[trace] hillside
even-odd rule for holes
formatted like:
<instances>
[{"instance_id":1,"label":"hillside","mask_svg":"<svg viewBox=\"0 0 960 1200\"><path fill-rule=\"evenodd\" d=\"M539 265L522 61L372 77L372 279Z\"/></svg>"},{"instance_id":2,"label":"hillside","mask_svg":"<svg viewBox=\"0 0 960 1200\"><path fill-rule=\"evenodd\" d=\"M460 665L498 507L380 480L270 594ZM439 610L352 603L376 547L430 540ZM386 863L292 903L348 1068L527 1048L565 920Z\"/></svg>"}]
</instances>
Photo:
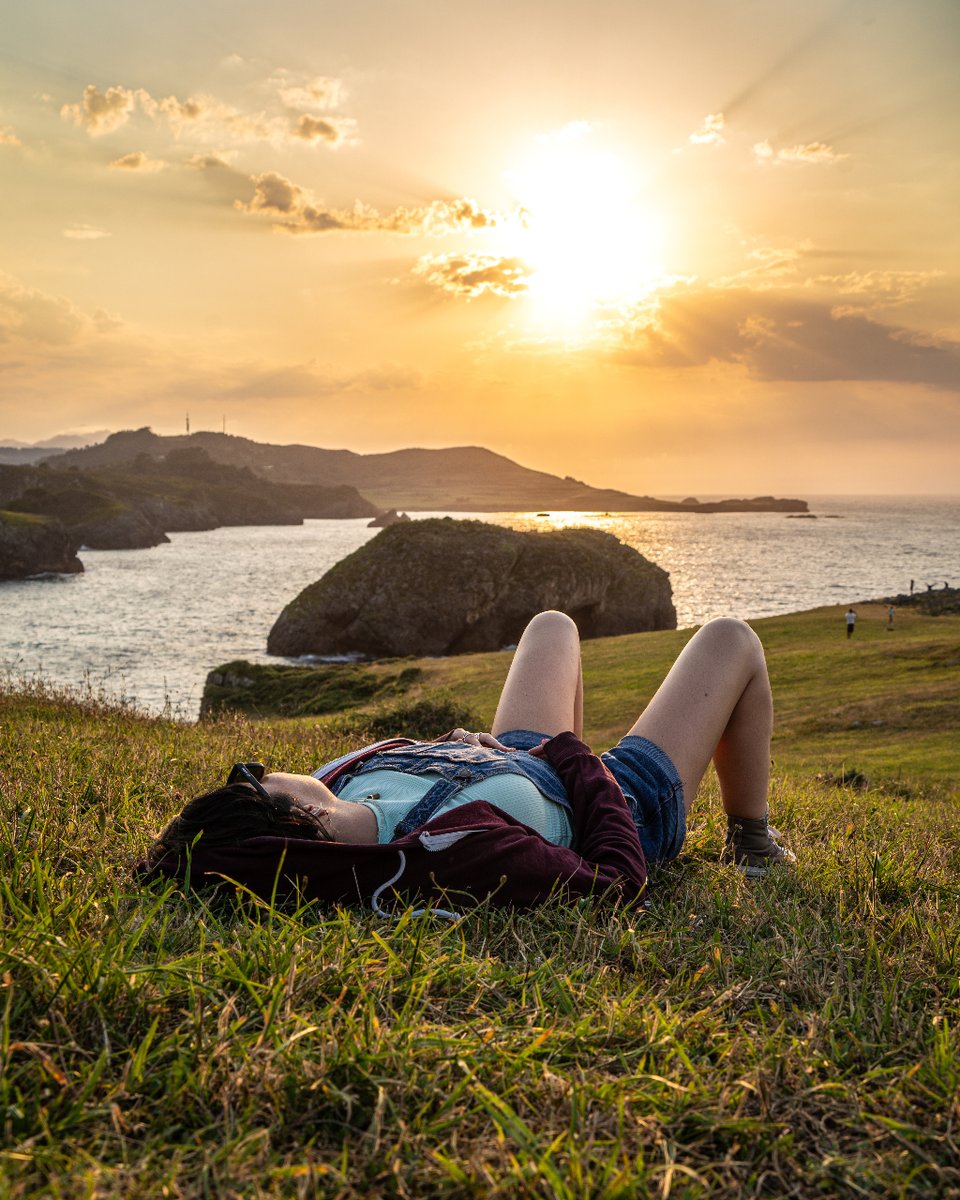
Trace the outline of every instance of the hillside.
<instances>
[{"instance_id":1,"label":"hillside","mask_svg":"<svg viewBox=\"0 0 960 1200\"><path fill-rule=\"evenodd\" d=\"M184 725L36 687L22 693L0 679L0 761L2 1022L0 1084L5 1106L3 1195L22 1197L374 1196L738 1200L745 1196L955 1198L960 1180L955 1114L960 1066L958 977L960 848L955 674L960 617L899 613L889 634L879 605L845 642L840 607L755 622L768 650L779 715L771 808L798 861L794 870L754 883L718 861L724 829L715 783L708 779L680 858L653 871L649 911L558 901L526 913L481 908L455 923L400 911L388 921L359 904L335 910L242 898L237 904L173 887L138 887L129 867L172 814L242 757L262 755L271 767L304 772L370 737L411 729L409 706L384 705L379 717L252 720L242 716ZM587 643L584 651L590 737L624 726L690 631L667 631ZM447 685L489 719L492 687L503 679L507 655L475 655L444 664ZM434 695L436 710L424 734L471 718ZM867 778L844 788L815 776L855 763ZM899 772L900 752L922 751Z\"/></svg>"},{"instance_id":2,"label":"hillside","mask_svg":"<svg viewBox=\"0 0 960 1200\"><path fill-rule=\"evenodd\" d=\"M57 470L47 465L33 466L0 465L0 507L16 513L37 515L57 521L73 540L74 549L82 544L99 550L151 546L167 541L166 533L234 525L300 524L306 518L370 517L377 511L350 486L278 482L260 479L247 468L216 463L198 445L170 451L163 459L142 455L127 463L105 464L89 470Z\"/></svg>"},{"instance_id":3,"label":"hillside","mask_svg":"<svg viewBox=\"0 0 960 1200\"><path fill-rule=\"evenodd\" d=\"M376 455L302 445L270 445L212 431L164 438L145 428L113 434L104 443L59 454L50 460L50 467L90 469L132 462L140 453L160 458L173 450L202 447L215 461L249 469L273 482L350 485L378 507L421 511L533 511L542 510L597 511L776 511L805 512L808 506L803 500L766 497L726 500L713 503L682 503L592 486L569 476L563 478L527 468L480 446L439 449L410 448Z\"/></svg>"}]
</instances>

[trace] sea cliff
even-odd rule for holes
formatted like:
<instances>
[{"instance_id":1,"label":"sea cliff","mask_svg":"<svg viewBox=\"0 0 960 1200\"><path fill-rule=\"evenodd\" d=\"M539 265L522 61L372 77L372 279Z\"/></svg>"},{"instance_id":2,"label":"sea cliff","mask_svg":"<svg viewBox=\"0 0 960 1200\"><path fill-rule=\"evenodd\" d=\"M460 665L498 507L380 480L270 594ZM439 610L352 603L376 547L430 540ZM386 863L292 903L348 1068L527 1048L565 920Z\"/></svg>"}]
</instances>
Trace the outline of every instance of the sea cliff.
<instances>
[{"instance_id":1,"label":"sea cliff","mask_svg":"<svg viewBox=\"0 0 960 1200\"><path fill-rule=\"evenodd\" d=\"M0 466L0 505L12 511L58 520L78 544L97 549L123 549L154 546L166 541L169 532L203 530L232 525L298 524L309 518L373 517L379 510L347 485L280 483L260 478L249 468L215 462L201 447L174 449L162 460L142 454L129 463L90 470L57 466Z\"/></svg>"},{"instance_id":2,"label":"sea cliff","mask_svg":"<svg viewBox=\"0 0 960 1200\"><path fill-rule=\"evenodd\" d=\"M584 638L677 627L668 573L610 534L584 527L528 534L482 522L441 518L391 525L300 593L282 612L268 635L267 651L279 655L358 653L374 657L460 653L496 649L517 641L530 618L544 609L558 609L572 616Z\"/></svg>"},{"instance_id":3,"label":"sea cliff","mask_svg":"<svg viewBox=\"0 0 960 1200\"><path fill-rule=\"evenodd\" d=\"M0 580L20 579L42 574L65 574L83 572L83 566L77 555L78 543L58 520L33 514L0 511Z\"/></svg>"}]
</instances>

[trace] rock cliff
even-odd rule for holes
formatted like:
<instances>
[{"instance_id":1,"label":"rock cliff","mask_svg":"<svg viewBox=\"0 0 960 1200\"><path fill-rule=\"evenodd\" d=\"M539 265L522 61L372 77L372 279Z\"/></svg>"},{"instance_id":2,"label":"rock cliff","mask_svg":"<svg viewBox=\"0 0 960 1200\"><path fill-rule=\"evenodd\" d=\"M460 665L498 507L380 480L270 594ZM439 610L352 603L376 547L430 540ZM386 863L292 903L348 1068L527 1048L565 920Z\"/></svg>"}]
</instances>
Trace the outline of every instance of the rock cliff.
<instances>
[{"instance_id":1,"label":"rock cliff","mask_svg":"<svg viewBox=\"0 0 960 1200\"><path fill-rule=\"evenodd\" d=\"M516 642L529 618L542 609L561 609L575 620L584 638L677 627L668 574L608 533L586 529L523 533L480 522L441 518L391 525L308 587L286 607L270 631L267 648L271 654L292 655L358 652L369 656L442 655L497 649Z\"/></svg>"},{"instance_id":2,"label":"rock cliff","mask_svg":"<svg viewBox=\"0 0 960 1200\"><path fill-rule=\"evenodd\" d=\"M0 580L18 579L46 573L75 573L83 571L83 565L77 555L78 543L57 520L13 512L0 511Z\"/></svg>"},{"instance_id":3,"label":"rock cliff","mask_svg":"<svg viewBox=\"0 0 960 1200\"><path fill-rule=\"evenodd\" d=\"M300 524L305 518L347 518L373 515L377 510L350 486L278 483L258 477L250 468L215 463L201 448L172 449L161 462L144 454L122 466L83 471L74 468L14 466L0 466L0 508L55 518L77 537L77 544L97 549L122 549L154 546L169 540L166 533L212 529L224 525Z\"/></svg>"},{"instance_id":4,"label":"rock cliff","mask_svg":"<svg viewBox=\"0 0 960 1200\"><path fill-rule=\"evenodd\" d=\"M396 523L410 521L411 519L407 513L400 513L395 509L388 509L381 513L376 517L367 523L367 528L384 528Z\"/></svg>"}]
</instances>

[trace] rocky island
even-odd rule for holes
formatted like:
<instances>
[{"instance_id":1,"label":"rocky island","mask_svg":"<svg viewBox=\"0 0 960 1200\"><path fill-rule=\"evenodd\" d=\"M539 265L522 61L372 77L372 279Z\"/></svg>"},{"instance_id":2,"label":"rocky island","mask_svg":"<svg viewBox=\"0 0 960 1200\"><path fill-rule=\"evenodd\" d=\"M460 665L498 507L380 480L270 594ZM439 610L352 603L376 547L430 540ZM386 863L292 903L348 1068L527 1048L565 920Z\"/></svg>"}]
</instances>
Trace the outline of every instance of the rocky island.
<instances>
[{"instance_id":1,"label":"rocky island","mask_svg":"<svg viewBox=\"0 0 960 1200\"><path fill-rule=\"evenodd\" d=\"M391 525L304 590L284 610L269 633L267 653L290 656L356 653L375 658L411 655L446 655L501 648L516 642L529 619L540 610L555 608L570 614L586 638L677 627L668 574L609 533L579 528L527 534L481 522L437 518Z\"/></svg>"}]
</instances>

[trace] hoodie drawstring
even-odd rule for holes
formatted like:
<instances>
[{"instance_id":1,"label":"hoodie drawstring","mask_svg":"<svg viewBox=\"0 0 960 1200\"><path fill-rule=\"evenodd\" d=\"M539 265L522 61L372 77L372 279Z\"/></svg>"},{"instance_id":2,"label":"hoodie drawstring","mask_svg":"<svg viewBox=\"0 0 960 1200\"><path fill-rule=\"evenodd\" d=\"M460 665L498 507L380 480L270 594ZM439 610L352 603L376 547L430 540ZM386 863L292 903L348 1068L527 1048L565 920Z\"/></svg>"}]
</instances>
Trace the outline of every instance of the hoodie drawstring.
<instances>
[{"instance_id":1,"label":"hoodie drawstring","mask_svg":"<svg viewBox=\"0 0 960 1200\"><path fill-rule=\"evenodd\" d=\"M376 915L398 921L403 914L396 915L382 907L379 902L384 891L399 881L406 868L406 859L404 851L398 850L400 865L396 873L373 891L371 899L371 908ZM411 911L410 916L415 918L430 914L450 921L458 921L462 919L461 914L441 908L431 907L422 907Z\"/></svg>"}]
</instances>

